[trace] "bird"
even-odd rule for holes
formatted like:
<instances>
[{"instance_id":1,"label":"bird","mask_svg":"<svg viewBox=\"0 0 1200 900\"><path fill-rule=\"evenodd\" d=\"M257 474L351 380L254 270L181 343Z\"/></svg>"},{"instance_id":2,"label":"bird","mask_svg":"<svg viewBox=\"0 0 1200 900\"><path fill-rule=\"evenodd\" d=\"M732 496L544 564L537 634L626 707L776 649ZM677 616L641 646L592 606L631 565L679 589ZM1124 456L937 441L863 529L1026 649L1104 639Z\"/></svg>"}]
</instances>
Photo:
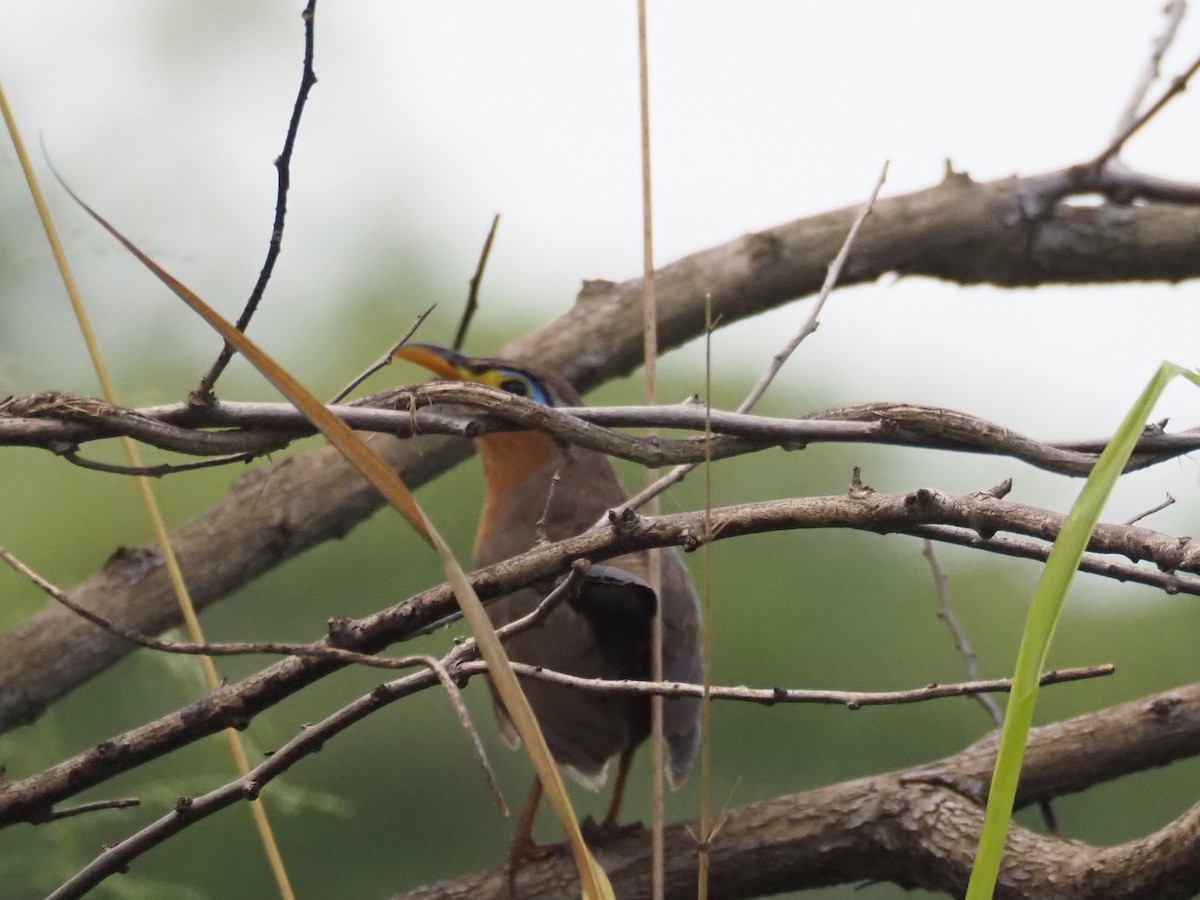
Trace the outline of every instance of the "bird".
<instances>
[{"instance_id":1,"label":"bird","mask_svg":"<svg viewBox=\"0 0 1200 900\"><path fill-rule=\"evenodd\" d=\"M580 677L645 680L650 677L652 618L661 609L663 676L667 681L701 682L699 605L692 581L676 550L661 550L661 603L648 584L648 552L635 552L592 566L576 597L555 607L540 625L509 637L504 644L511 659ZM487 432L475 439L486 486L474 544L474 565L483 567L525 552L542 540L557 541L581 534L629 498L607 457L599 451L564 443L538 431ZM598 792L606 782L610 762L618 760L612 799L600 828L616 830L629 768L636 750L650 736L650 701L646 696L600 694L528 678L521 682L556 764L583 787ZM415 343L402 346L394 355L423 367L444 379L480 383L551 406L583 406L577 391L555 373L499 358L471 357L440 345ZM665 700L663 713L667 779L673 788L682 784L697 749L700 703L692 697ZM542 791L536 777L512 838L511 865L545 851L532 840L532 827ZM496 627L528 614L541 602L544 592L528 587L493 601L486 609ZM494 703L501 733L512 747L519 741L500 704Z\"/></svg>"}]
</instances>

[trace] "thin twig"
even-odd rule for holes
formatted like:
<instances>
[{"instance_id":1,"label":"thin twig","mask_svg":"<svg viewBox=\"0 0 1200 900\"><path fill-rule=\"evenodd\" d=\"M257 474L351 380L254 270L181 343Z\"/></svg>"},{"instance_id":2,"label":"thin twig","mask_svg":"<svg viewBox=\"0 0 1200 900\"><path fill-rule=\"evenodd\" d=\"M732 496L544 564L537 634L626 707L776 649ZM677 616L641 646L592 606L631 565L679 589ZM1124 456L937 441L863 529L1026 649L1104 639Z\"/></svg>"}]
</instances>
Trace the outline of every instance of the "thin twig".
<instances>
[{"instance_id":1,"label":"thin twig","mask_svg":"<svg viewBox=\"0 0 1200 900\"><path fill-rule=\"evenodd\" d=\"M1166 21L1163 32L1152 43L1151 53L1128 101L1119 118L1114 138L1118 138L1133 125L1137 118L1139 109L1154 82L1159 78L1162 59L1175 37L1187 7L1185 0L1168 0L1163 10Z\"/></svg>"},{"instance_id":2,"label":"thin twig","mask_svg":"<svg viewBox=\"0 0 1200 900\"><path fill-rule=\"evenodd\" d=\"M7 548L0 546L0 559L56 601L87 621L110 634L147 649L174 654L196 656L286 655L325 659L375 668L392 669L408 668L425 662L421 657L383 658L321 643L279 642L264 641L246 642L183 642L158 639L123 627L74 602L68 594L38 574L13 555Z\"/></svg>"},{"instance_id":3,"label":"thin twig","mask_svg":"<svg viewBox=\"0 0 1200 900\"><path fill-rule=\"evenodd\" d=\"M963 659L968 678L974 681L978 680L978 666L977 657L957 619L953 612L950 602L947 578L938 561L932 540L927 537L923 542L922 554L929 561L939 602L939 610L938 615L947 625L956 647ZM996 727L1002 727L1004 716L998 705L988 696L980 694L975 696L991 718Z\"/></svg>"},{"instance_id":4,"label":"thin twig","mask_svg":"<svg viewBox=\"0 0 1200 900\"><path fill-rule=\"evenodd\" d=\"M584 559L579 559L572 563L570 571L565 579L558 584L531 612L497 629L497 633L502 639L540 625L558 605L565 601L575 600L591 570L591 561Z\"/></svg>"},{"instance_id":5,"label":"thin twig","mask_svg":"<svg viewBox=\"0 0 1200 900\"><path fill-rule=\"evenodd\" d=\"M474 273L470 280L467 301L454 338L453 349L460 351L464 344L470 324L478 308L478 295L483 276L500 219L500 214L496 212L486 238Z\"/></svg>"},{"instance_id":6,"label":"thin twig","mask_svg":"<svg viewBox=\"0 0 1200 900\"><path fill-rule=\"evenodd\" d=\"M196 798L182 798L172 811L128 838L107 848L50 896L52 900L80 897L110 875L126 869L130 862L175 834L239 800L257 796L265 786L302 759L323 748L330 739L385 706L436 682L436 675L426 670L380 686L312 726L308 727L241 778ZM938 696L958 696L970 690L1005 690L1005 681L973 685L930 686L910 691L875 694L854 692L788 691L776 690L753 692L746 688L718 689L730 693L725 699L747 699L769 705L781 702L809 702L837 704L854 710L862 706L913 702ZM603 684L546 671L534 666L513 664L522 676L569 684L584 690L630 690L677 697L687 690L698 696L701 686L651 682ZM1046 673L1043 684L1109 674L1112 666L1100 666ZM482 674L487 668L480 660L455 667L449 659L442 660L450 674Z\"/></svg>"},{"instance_id":7,"label":"thin twig","mask_svg":"<svg viewBox=\"0 0 1200 900\"><path fill-rule=\"evenodd\" d=\"M559 582L551 592L529 613L496 629L497 635L503 639L540 624L548 616L551 611L565 600L573 600L577 595L591 567L590 559L578 559L573 562L566 578ZM455 609L446 615L427 625L412 632L411 637L424 636L462 619L461 609ZM473 644L473 638L467 638L462 644Z\"/></svg>"},{"instance_id":8,"label":"thin twig","mask_svg":"<svg viewBox=\"0 0 1200 900\"><path fill-rule=\"evenodd\" d=\"M1138 522L1174 504L1177 500L1168 492L1165 500L1147 510L1136 515L1124 521L1122 524L1129 526L1135 525Z\"/></svg>"},{"instance_id":9,"label":"thin twig","mask_svg":"<svg viewBox=\"0 0 1200 900\"><path fill-rule=\"evenodd\" d=\"M58 454L70 463L83 469L127 476L143 476L153 478L160 478L169 475L238 463L249 462L265 454L257 451L208 458L185 463L175 464L142 465L136 466L108 463L89 459L80 455L73 447Z\"/></svg>"},{"instance_id":10,"label":"thin twig","mask_svg":"<svg viewBox=\"0 0 1200 900\"><path fill-rule=\"evenodd\" d=\"M238 642L183 642L158 639L115 624L97 613L74 602L68 594L30 568L4 547L0 545L0 559L53 599L92 624L113 635L148 649L181 655L202 656L282 655L325 659L380 669L400 669L428 663L422 655L393 658L380 657L318 642L314 643L268 641ZM558 584L530 613L497 629L497 634L503 638L540 624L557 605L577 594L591 567L590 560L575 560L567 578ZM411 637L427 633L462 617L458 611L415 633ZM467 639L460 644L464 647L474 647L473 639Z\"/></svg>"},{"instance_id":11,"label":"thin twig","mask_svg":"<svg viewBox=\"0 0 1200 900\"><path fill-rule=\"evenodd\" d=\"M1175 78L1161 96L1144 112L1118 134L1111 143L1089 166L1092 170L1100 170L1118 155L1125 144L1131 138L1174 98L1185 90L1190 79L1200 68L1200 55L1184 72Z\"/></svg>"},{"instance_id":12,"label":"thin twig","mask_svg":"<svg viewBox=\"0 0 1200 900\"><path fill-rule=\"evenodd\" d=\"M557 468L551 478L548 488L546 500L541 514L535 525L535 545L550 543L545 528L547 520L556 491L561 479L561 468Z\"/></svg>"},{"instance_id":13,"label":"thin twig","mask_svg":"<svg viewBox=\"0 0 1200 900\"><path fill-rule=\"evenodd\" d=\"M963 658L968 678L974 681L978 680L978 662L977 657L954 613L951 605L947 578L938 561L932 540L927 537L923 542L923 554L927 559L931 568L939 601L939 617L945 622L960 653ZM1004 727L1004 713L992 697L983 693L973 695L989 716L997 729ZM1051 802L1043 799L1038 803L1044 824L1050 833L1058 834L1057 820Z\"/></svg>"},{"instance_id":14,"label":"thin twig","mask_svg":"<svg viewBox=\"0 0 1200 900\"><path fill-rule=\"evenodd\" d=\"M339 403L352 391L368 378L383 368L391 364L395 357L396 352L407 343L433 311L436 306L431 306L418 316L405 334L390 349L331 398L328 405L335 405Z\"/></svg>"},{"instance_id":15,"label":"thin twig","mask_svg":"<svg viewBox=\"0 0 1200 900\"><path fill-rule=\"evenodd\" d=\"M435 674L450 701L475 755L483 771L487 784L501 814L506 819L510 817L510 811L497 782L481 739L462 698L460 690L455 680L448 671L443 661L428 655L422 655L414 658L424 663L428 669Z\"/></svg>"},{"instance_id":16,"label":"thin twig","mask_svg":"<svg viewBox=\"0 0 1200 900\"><path fill-rule=\"evenodd\" d=\"M310 90L318 82L314 69L314 40L316 0L309 0L301 15L305 26L305 46L301 81L293 107L282 151L274 163L277 173L276 207L266 256L255 285L236 324L238 330L245 331L263 296L281 250L287 209L287 199L290 186L290 167L301 118ZM216 360L189 397L189 402L201 406L212 403L214 385L233 356L234 348L226 341Z\"/></svg>"},{"instance_id":17,"label":"thin twig","mask_svg":"<svg viewBox=\"0 0 1200 900\"><path fill-rule=\"evenodd\" d=\"M712 686L708 693L712 699L751 703L769 706L786 703L842 706L851 711L870 706L906 705L953 697L973 696L984 693L1003 693L1011 690L1012 680L1005 678L941 684L931 683L918 688L890 691L857 691L773 688L752 688L744 686ZM705 686L682 682L625 680L619 681L575 676L528 664L513 662L513 669L520 676L580 690L612 695L660 696L664 698L705 697ZM1099 664L1092 666L1068 668L1048 671L1040 679L1043 686L1109 676L1116 671L1113 664ZM473 659L450 669L457 675L468 676L486 673L486 663Z\"/></svg>"},{"instance_id":18,"label":"thin twig","mask_svg":"<svg viewBox=\"0 0 1200 900\"><path fill-rule=\"evenodd\" d=\"M1117 581L1137 583L1161 590L1169 595L1184 594L1200 596L1200 581L1182 578L1176 573L1106 558L1096 553L1085 553L1080 562L1078 570ZM942 525L926 525L913 528L909 533L915 536L931 538L940 542L966 547L1006 556L1043 562L1049 557L1050 545L1003 536L981 537L978 532L965 527Z\"/></svg>"},{"instance_id":19,"label":"thin twig","mask_svg":"<svg viewBox=\"0 0 1200 900\"><path fill-rule=\"evenodd\" d=\"M141 801L137 798L129 797L95 801L76 805L53 811L45 818L46 822L57 821L93 812L116 809L125 809L140 805Z\"/></svg>"},{"instance_id":20,"label":"thin twig","mask_svg":"<svg viewBox=\"0 0 1200 900\"><path fill-rule=\"evenodd\" d=\"M801 342L817 330L820 314L837 283L859 232L874 206L888 173L889 164L886 160L869 195L851 226L838 253L828 268L826 276L809 316L798 331L783 349L773 357L768 368L751 391L738 407L737 412L744 413L752 409L768 388L785 363Z\"/></svg>"}]
</instances>

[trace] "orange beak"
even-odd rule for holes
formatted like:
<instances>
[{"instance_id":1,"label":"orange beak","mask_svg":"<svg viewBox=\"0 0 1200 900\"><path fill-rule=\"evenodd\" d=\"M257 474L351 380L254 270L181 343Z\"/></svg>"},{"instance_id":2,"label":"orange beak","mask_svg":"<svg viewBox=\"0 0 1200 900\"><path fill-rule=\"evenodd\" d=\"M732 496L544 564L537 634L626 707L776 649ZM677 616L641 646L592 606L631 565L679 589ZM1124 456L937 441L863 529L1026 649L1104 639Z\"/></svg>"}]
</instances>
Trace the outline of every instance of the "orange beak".
<instances>
[{"instance_id":1,"label":"orange beak","mask_svg":"<svg viewBox=\"0 0 1200 900\"><path fill-rule=\"evenodd\" d=\"M442 378L452 380L466 380L467 374L466 357L452 349L430 344L406 344L394 353L393 357L414 363L432 372Z\"/></svg>"}]
</instances>

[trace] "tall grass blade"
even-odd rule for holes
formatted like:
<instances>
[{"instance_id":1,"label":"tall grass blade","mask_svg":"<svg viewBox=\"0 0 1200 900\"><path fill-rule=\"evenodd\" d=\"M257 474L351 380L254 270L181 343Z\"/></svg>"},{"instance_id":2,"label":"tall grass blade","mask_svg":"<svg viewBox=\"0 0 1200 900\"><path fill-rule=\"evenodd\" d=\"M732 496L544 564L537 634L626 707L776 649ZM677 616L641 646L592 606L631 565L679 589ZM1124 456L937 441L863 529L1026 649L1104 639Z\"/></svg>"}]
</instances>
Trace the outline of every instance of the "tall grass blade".
<instances>
[{"instance_id":1,"label":"tall grass blade","mask_svg":"<svg viewBox=\"0 0 1200 900\"><path fill-rule=\"evenodd\" d=\"M1038 694L1040 679L1065 597L1093 530L1112 491L1129 458L1160 395L1171 380L1180 374L1200 386L1200 375L1169 362L1164 362L1133 405L1094 467L1068 515L1043 569L1024 627L992 779L982 832L965 900L990 900L997 881L1028 735Z\"/></svg>"}]
</instances>

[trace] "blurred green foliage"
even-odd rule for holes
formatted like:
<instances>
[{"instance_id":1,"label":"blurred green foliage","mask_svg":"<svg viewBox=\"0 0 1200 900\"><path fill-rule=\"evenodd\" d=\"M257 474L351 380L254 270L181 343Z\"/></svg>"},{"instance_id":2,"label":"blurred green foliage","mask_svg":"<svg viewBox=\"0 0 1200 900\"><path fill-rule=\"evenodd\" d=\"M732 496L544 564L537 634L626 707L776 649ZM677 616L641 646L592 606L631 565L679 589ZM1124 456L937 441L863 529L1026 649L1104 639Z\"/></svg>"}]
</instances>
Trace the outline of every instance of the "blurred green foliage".
<instances>
[{"instance_id":1,"label":"blurred green foliage","mask_svg":"<svg viewBox=\"0 0 1200 900\"><path fill-rule=\"evenodd\" d=\"M890 690L965 678L963 664L940 620L930 570L915 539L840 531L804 531L722 541L713 549L713 675L719 683ZM371 897L502 862L512 825L500 818L446 699L432 690L372 716L296 767L264 793L292 878L302 897ZM974 701L961 699L904 707L846 710L832 707L719 704L714 711L714 799L730 807L954 753L989 730L990 720ZM442 580L435 559L393 515L383 512L351 534L280 567L203 614L210 639L311 639L321 634L327 617L363 615ZM1084 577L1076 583L1050 664L1057 666L1115 662L1119 673L1108 680L1052 688L1042 699L1040 721L1056 720L1195 679L1196 602ZM0 540L55 582L68 587L89 575L116 546L145 543L149 534L131 485L116 477L82 471L39 451L2 449ZM142 799L141 808L88 815L47 826L19 826L0 834L0 896L38 897L91 859L103 844L119 840L169 809L177 796L208 791L233 776L223 738L215 737L90 791L79 800L131 795ZM60 702L36 723L0 738L0 761L10 779L28 775L117 732L172 710L203 690L193 661L139 652ZM850 445L772 452L716 465L714 503L845 491L854 465L879 490L990 484L1020 468L1016 463ZM246 810L237 806L191 829L136 862L128 875L107 880L97 897L272 897L273 888ZM940 548L954 603L987 678L1008 673L1037 569L1033 564ZM1194 800L1196 761L1128 779L1056 804L1065 834L1092 842L1119 842L1162 825ZM297 358L316 362L304 375L320 391L330 391L379 353L388 333L403 331L415 310L400 315L367 296L360 319L348 314ZM245 735L253 760L384 679L380 672L337 673L256 719ZM468 559L480 489L477 466L470 462L421 492L421 500L463 559ZM169 521L178 523L218 500L239 469L174 476L156 485ZM524 759L501 746L492 727L486 693L477 681L465 692L510 805L518 804L531 776ZM156 403L178 396L196 375L159 358L121 361L140 388L167 382ZM36 591L5 570L0 573L0 623L9 628L45 604ZM663 397L683 396L703 385L702 372L666 358ZM888 885L848 886L804 894L824 898L923 896ZM663 501L667 511L702 507L703 481L699 471ZM638 760L626 813L646 819L647 761ZM697 814L697 778L668 800L672 820ZM731 406L754 378L735 371L721 382L716 404ZM822 397L770 396L764 412L821 408ZM592 402L638 401L641 386L631 381L602 388ZM224 396L270 396L243 372L234 371ZM219 660L222 674L236 679L262 666L263 660ZM482 353L503 341L486 331L487 310L470 344ZM421 639L414 649L442 653L451 635L443 632ZM395 367L376 379L396 384L422 376ZM443 316L422 334L445 340L452 324ZM578 797L582 813L600 813L607 798ZM643 473L621 464L628 485L641 484ZM542 840L557 839L548 816L538 828Z\"/></svg>"}]
</instances>

